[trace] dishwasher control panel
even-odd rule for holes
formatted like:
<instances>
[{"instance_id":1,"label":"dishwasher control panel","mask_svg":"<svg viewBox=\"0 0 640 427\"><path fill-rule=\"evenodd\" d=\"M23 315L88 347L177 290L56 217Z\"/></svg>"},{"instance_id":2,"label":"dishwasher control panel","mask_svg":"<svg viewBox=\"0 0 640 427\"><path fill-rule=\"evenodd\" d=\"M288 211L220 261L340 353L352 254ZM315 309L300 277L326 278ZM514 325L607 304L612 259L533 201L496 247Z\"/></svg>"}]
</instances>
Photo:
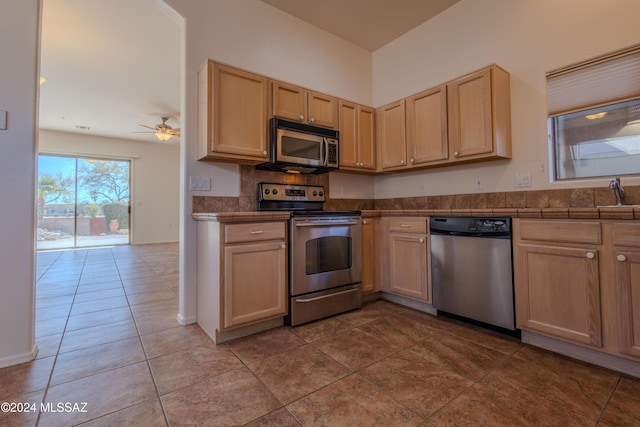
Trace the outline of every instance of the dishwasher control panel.
<instances>
[{"instance_id":1,"label":"dishwasher control panel","mask_svg":"<svg viewBox=\"0 0 640 427\"><path fill-rule=\"evenodd\" d=\"M466 234L473 235L484 235L488 236L497 235L511 235L511 217L430 217L430 231L433 233L462 235Z\"/></svg>"}]
</instances>

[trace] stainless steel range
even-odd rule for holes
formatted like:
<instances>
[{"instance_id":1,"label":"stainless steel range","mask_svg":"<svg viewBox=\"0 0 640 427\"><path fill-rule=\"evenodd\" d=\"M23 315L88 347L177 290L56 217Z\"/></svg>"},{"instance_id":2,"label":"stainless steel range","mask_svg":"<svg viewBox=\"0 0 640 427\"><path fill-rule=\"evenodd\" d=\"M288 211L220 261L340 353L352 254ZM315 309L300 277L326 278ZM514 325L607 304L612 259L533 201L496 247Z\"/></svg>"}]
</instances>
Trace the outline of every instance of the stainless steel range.
<instances>
[{"instance_id":1,"label":"stainless steel range","mask_svg":"<svg viewBox=\"0 0 640 427\"><path fill-rule=\"evenodd\" d=\"M325 192L322 186L258 183L258 210L289 210L292 214L289 225L289 313L286 319L287 324L294 326L361 307L361 230L360 211L340 211L322 210L325 199Z\"/></svg>"}]
</instances>

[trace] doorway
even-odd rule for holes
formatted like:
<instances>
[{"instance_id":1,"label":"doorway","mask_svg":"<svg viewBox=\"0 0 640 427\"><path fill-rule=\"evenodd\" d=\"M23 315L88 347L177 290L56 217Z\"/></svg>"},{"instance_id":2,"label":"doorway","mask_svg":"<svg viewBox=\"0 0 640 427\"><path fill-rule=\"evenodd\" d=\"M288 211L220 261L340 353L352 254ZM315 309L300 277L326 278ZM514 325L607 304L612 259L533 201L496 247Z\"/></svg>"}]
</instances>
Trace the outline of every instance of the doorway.
<instances>
[{"instance_id":1,"label":"doorway","mask_svg":"<svg viewBox=\"0 0 640 427\"><path fill-rule=\"evenodd\" d=\"M75 156L60 156L43 154L38 156L37 213L37 250L63 249L100 246L125 245L130 244L130 202L131 162L127 160L106 159Z\"/></svg>"}]
</instances>

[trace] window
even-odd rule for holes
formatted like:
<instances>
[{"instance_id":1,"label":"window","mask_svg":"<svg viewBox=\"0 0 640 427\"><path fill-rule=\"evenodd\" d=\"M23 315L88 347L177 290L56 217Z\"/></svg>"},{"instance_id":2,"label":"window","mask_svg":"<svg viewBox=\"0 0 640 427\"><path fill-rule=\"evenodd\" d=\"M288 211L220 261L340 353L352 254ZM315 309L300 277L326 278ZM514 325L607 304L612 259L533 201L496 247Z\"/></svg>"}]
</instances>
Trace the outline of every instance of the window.
<instances>
[{"instance_id":1,"label":"window","mask_svg":"<svg viewBox=\"0 0 640 427\"><path fill-rule=\"evenodd\" d=\"M636 174L640 174L640 46L558 70L547 74L547 89L552 156L556 180Z\"/></svg>"}]
</instances>

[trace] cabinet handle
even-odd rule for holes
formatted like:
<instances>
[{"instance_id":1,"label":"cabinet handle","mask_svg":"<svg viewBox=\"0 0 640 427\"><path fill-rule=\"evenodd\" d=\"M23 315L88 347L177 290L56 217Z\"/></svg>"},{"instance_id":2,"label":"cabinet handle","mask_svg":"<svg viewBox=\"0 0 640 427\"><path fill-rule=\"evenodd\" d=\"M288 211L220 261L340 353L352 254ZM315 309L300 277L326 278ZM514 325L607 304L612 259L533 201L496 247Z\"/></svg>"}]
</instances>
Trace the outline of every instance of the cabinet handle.
<instances>
[{"instance_id":1,"label":"cabinet handle","mask_svg":"<svg viewBox=\"0 0 640 427\"><path fill-rule=\"evenodd\" d=\"M367 224L368 224L367 220L363 220L362 223L366 225Z\"/></svg>"},{"instance_id":2,"label":"cabinet handle","mask_svg":"<svg viewBox=\"0 0 640 427\"><path fill-rule=\"evenodd\" d=\"M254 231L250 231L250 234L261 234L265 232L262 230L256 230Z\"/></svg>"},{"instance_id":3,"label":"cabinet handle","mask_svg":"<svg viewBox=\"0 0 640 427\"><path fill-rule=\"evenodd\" d=\"M402 165L406 164L405 163L405 160L401 160L400 163Z\"/></svg>"},{"instance_id":4,"label":"cabinet handle","mask_svg":"<svg viewBox=\"0 0 640 427\"><path fill-rule=\"evenodd\" d=\"M401 224L400 227L403 228L411 228L411 225L407 224Z\"/></svg>"},{"instance_id":5,"label":"cabinet handle","mask_svg":"<svg viewBox=\"0 0 640 427\"><path fill-rule=\"evenodd\" d=\"M616 257L618 261L623 262L627 260L625 259L627 259L625 255L619 254L620 255L616 255L618 256Z\"/></svg>"},{"instance_id":6,"label":"cabinet handle","mask_svg":"<svg viewBox=\"0 0 640 427\"><path fill-rule=\"evenodd\" d=\"M411 158L410 161L412 164L415 163L415 159L413 158Z\"/></svg>"},{"instance_id":7,"label":"cabinet handle","mask_svg":"<svg viewBox=\"0 0 640 427\"><path fill-rule=\"evenodd\" d=\"M282 243L281 246L282 249L286 249L286 244L284 243Z\"/></svg>"},{"instance_id":8,"label":"cabinet handle","mask_svg":"<svg viewBox=\"0 0 640 427\"><path fill-rule=\"evenodd\" d=\"M313 123L315 122L315 118L311 117L313 118L310 118L310 122Z\"/></svg>"},{"instance_id":9,"label":"cabinet handle","mask_svg":"<svg viewBox=\"0 0 640 427\"><path fill-rule=\"evenodd\" d=\"M267 155L268 154L267 151L263 151L262 153L263 155Z\"/></svg>"},{"instance_id":10,"label":"cabinet handle","mask_svg":"<svg viewBox=\"0 0 640 427\"><path fill-rule=\"evenodd\" d=\"M300 120L304 120L304 116L302 115L298 116L300 117Z\"/></svg>"},{"instance_id":11,"label":"cabinet handle","mask_svg":"<svg viewBox=\"0 0 640 427\"><path fill-rule=\"evenodd\" d=\"M424 238L420 238L419 241L420 243L424 243Z\"/></svg>"},{"instance_id":12,"label":"cabinet handle","mask_svg":"<svg viewBox=\"0 0 640 427\"><path fill-rule=\"evenodd\" d=\"M586 257L589 259L591 259L595 258L595 253L590 251L586 253Z\"/></svg>"},{"instance_id":13,"label":"cabinet handle","mask_svg":"<svg viewBox=\"0 0 640 427\"><path fill-rule=\"evenodd\" d=\"M459 152L457 151L455 151L454 154L455 157L458 157L459 156Z\"/></svg>"}]
</instances>

